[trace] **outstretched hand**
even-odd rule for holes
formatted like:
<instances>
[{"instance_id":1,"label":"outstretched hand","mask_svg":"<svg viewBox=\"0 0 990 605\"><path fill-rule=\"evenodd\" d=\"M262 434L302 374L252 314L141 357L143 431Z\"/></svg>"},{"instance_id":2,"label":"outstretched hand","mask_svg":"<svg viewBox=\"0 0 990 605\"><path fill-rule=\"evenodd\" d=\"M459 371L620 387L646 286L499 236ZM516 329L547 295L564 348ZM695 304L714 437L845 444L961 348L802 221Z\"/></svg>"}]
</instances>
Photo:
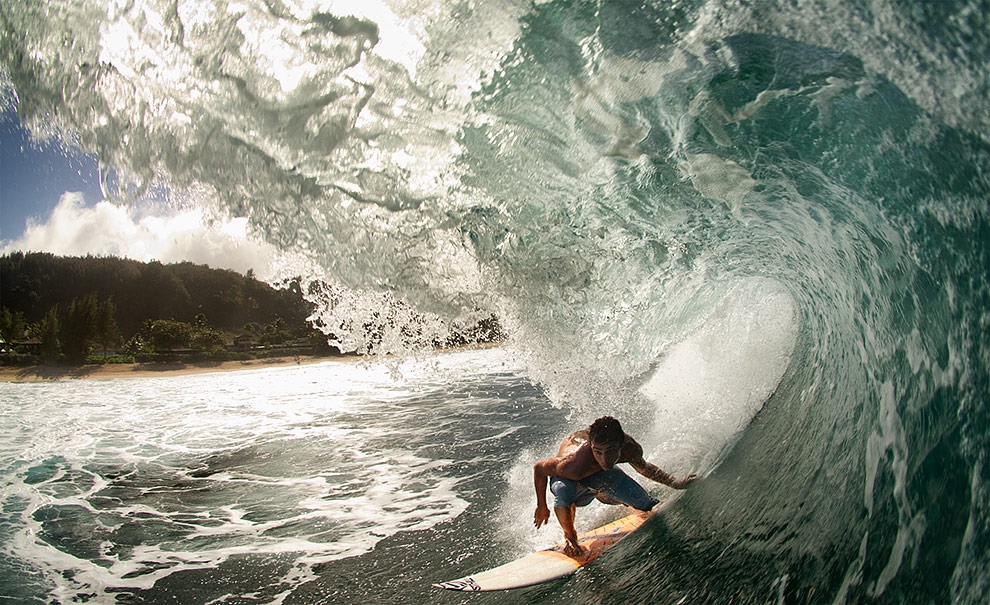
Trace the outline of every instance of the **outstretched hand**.
<instances>
[{"instance_id":1,"label":"outstretched hand","mask_svg":"<svg viewBox=\"0 0 990 605\"><path fill-rule=\"evenodd\" d=\"M691 483L697 479L697 474L692 473L683 477L672 485L675 489L683 489Z\"/></svg>"},{"instance_id":2,"label":"outstretched hand","mask_svg":"<svg viewBox=\"0 0 990 605\"><path fill-rule=\"evenodd\" d=\"M542 525L547 524L550 516L550 511L548 507L544 506L537 506L534 516L534 524L536 528L540 528Z\"/></svg>"}]
</instances>

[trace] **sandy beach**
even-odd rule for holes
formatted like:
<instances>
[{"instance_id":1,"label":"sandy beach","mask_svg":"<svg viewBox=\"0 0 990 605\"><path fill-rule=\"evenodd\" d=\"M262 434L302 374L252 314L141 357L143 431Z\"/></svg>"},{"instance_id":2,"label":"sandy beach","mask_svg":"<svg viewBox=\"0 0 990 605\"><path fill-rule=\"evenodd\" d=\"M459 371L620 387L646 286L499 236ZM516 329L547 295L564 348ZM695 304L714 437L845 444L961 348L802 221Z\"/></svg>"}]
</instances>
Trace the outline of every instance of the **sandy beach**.
<instances>
[{"instance_id":1,"label":"sandy beach","mask_svg":"<svg viewBox=\"0 0 990 605\"><path fill-rule=\"evenodd\" d=\"M185 375L215 372L222 372L295 365L305 365L326 362L351 362L368 359L369 357L351 354L336 356L290 356L234 361L190 363L172 362L121 364L90 364L82 366L68 366L46 365L22 367L12 367L0 366L0 382L41 382L74 379L109 379L149 377L173 375ZM484 349L502 346L506 341L495 341L461 345L435 350L439 354L474 349Z\"/></svg>"},{"instance_id":2,"label":"sandy beach","mask_svg":"<svg viewBox=\"0 0 990 605\"><path fill-rule=\"evenodd\" d=\"M322 362L359 359L353 356L337 357L322 357L301 356L297 357L278 357L238 361L192 363L173 362L169 363L150 363L90 365L78 366L58 366L0 367L0 382L41 382L74 379L112 379L150 377L232 371L284 366L313 364Z\"/></svg>"},{"instance_id":3,"label":"sandy beach","mask_svg":"<svg viewBox=\"0 0 990 605\"><path fill-rule=\"evenodd\" d=\"M0 367L0 382L22 383L27 382L41 382L74 379L113 379L151 377L173 375L187 375L214 372L224 372L272 367L313 364L331 361L336 362L351 362L369 359L365 356L353 355L334 356L291 356L235 361L190 363L175 362L121 364L90 364L82 366L63 366L47 365L23 367ZM473 349L484 349L502 346L505 341L496 341L456 346L437 350L438 354Z\"/></svg>"}]
</instances>

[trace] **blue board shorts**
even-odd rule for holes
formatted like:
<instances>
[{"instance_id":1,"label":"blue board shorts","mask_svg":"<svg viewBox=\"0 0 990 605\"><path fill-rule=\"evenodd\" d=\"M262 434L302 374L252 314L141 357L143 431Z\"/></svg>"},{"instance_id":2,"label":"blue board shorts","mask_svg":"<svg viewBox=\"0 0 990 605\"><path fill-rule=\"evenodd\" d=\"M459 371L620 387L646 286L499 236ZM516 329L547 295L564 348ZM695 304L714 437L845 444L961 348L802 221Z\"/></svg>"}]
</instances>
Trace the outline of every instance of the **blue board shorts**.
<instances>
[{"instance_id":1,"label":"blue board shorts","mask_svg":"<svg viewBox=\"0 0 990 605\"><path fill-rule=\"evenodd\" d=\"M585 506L600 495L608 500L628 505L638 510L649 511L660 501L652 498L644 488L620 469L614 467L609 470L596 473L577 481L556 477L550 477L550 488L555 497L554 506L558 508L572 505Z\"/></svg>"}]
</instances>

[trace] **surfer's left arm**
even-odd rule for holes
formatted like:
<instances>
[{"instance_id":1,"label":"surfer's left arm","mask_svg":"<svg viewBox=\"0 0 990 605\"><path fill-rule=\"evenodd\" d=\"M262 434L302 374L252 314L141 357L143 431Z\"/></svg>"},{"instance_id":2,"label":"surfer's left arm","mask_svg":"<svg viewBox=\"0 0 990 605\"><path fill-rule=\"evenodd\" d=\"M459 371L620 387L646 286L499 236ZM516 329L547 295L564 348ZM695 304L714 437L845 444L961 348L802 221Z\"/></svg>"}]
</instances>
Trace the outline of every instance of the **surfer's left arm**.
<instances>
[{"instance_id":1,"label":"surfer's left arm","mask_svg":"<svg viewBox=\"0 0 990 605\"><path fill-rule=\"evenodd\" d=\"M651 463L645 460L642 448L638 443L631 439L624 445L624 450L628 447L628 463L640 474L649 479L663 484L676 489L683 489L689 484L697 478L697 474L690 474L678 479ZM626 450L622 453L627 454Z\"/></svg>"}]
</instances>

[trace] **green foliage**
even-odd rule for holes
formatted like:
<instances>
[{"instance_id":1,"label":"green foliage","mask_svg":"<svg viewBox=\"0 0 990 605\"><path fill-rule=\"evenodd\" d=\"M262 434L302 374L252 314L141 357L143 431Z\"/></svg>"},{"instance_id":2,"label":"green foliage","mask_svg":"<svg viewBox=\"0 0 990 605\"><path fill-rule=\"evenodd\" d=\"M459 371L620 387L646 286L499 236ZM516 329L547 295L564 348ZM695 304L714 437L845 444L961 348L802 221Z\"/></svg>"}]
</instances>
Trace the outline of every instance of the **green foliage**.
<instances>
[{"instance_id":1,"label":"green foliage","mask_svg":"<svg viewBox=\"0 0 990 605\"><path fill-rule=\"evenodd\" d=\"M340 354L324 334L310 324L311 305L304 299L299 279L283 281L276 288L254 279L252 271L248 275L187 263L165 265L158 262L145 263L112 257L59 257L49 253L16 253L0 256L0 336L8 343L23 343L23 348L8 346L0 362L8 366L40 359L50 364L64 360L77 363L114 359L135 359L142 362L177 358L219 359L244 358L261 354ZM503 338L501 327L494 315L471 326L455 326L448 336L423 332L423 319L401 302L388 298L391 302L375 312L365 327L373 346L388 335L412 342L443 347ZM334 289L321 282L306 283L309 292L316 288L328 291L327 304L335 304ZM227 348L239 336L251 337L244 348ZM116 358L109 355L120 347ZM38 340L24 343L25 337ZM102 358L92 354L100 350Z\"/></svg>"},{"instance_id":2,"label":"green foliage","mask_svg":"<svg viewBox=\"0 0 990 605\"><path fill-rule=\"evenodd\" d=\"M14 367L22 367L36 365L42 361L38 356L29 354L22 354L12 351L8 351L0 355L0 365Z\"/></svg>"},{"instance_id":3,"label":"green foliage","mask_svg":"<svg viewBox=\"0 0 990 605\"><path fill-rule=\"evenodd\" d=\"M158 262L145 263L113 257L61 257L46 253L17 253L0 256L0 302L13 315L20 313L26 323L38 323L51 306L60 305L65 310L73 299L80 300L91 294L99 301L113 301L115 319L119 332L128 339L140 331L147 319L172 319L193 324L197 315L202 314L210 318L215 328L228 332L235 332L248 321L266 325L280 316L292 332L304 335L311 329L306 319L312 310L299 294L298 288L279 289L235 272L186 263L164 265Z\"/></svg>"},{"instance_id":4,"label":"green foliage","mask_svg":"<svg viewBox=\"0 0 990 605\"><path fill-rule=\"evenodd\" d=\"M131 364L135 363L135 357L128 355L116 355L112 356L90 356L86 358L85 363L88 364L96 364L100 365L109 364Z\"/></svg>"},{"instance_id":5,"label":"green foliage","mask_svg":"<svg viewBox=\"0 0 990 605\"><path fill-rule=\"evenodd\" d=\"M115 318L116 314L116 307L110 298L99 305L96 324L96 340L102 347L103 353L103 357L106 358L108 349L115 347L119 344L121 337Z\"/></svg>"},{"instance_id":6,"label":"green foliage","mask_svg":"<svg viewBox=\"0 0 990 605\"><path fill-rule=\"evenodd\" d=\"M41 344L41 356L44 361L52 363L58 361L61 347L59 339L60 325L57 306L52 306L36 326L34 336L40 340Z\"/></svg>"},{"instance_id":7,"label":"green foliage","mask_svg":"<svg viewBox=\"0 0 990 605\"><path fill-rule=\"evenodd\" d=\"M163 352L189 348L193 335L193 327L189 324L173 320L153 320L148 327L148 341L155 352Z\"/></svg>"},{"instance_id":8,"label":"green foliage","mask_svg":"<svg viewBox=\"0 0 990 605\"><path fill-rule=\"evenodd\" d=\"M226 339L223 332L210 326L205 320L205 315L201 324L198 320L194 328L190 344L193 349L202 354L210 356L214 356L219 353L226 350Z\"/></svg>"},{"instance_id":9,"label":"green foliage","mask_svg":"<svg viewBox=\"0 0 990 605\"><path fill-rule=\"evenodd\" d=\"M276 318L275 320L264 327L261 336L261 343L267 345L278 344L282 344L292 338L291 334L287 331L284 322L281 318Z\"/></svg>"},{"instance_id":10,"label":"green foliage","mask_svg":"<svg viewBox=\"0 0 990 605\"><path fill-rule=\"evenodd\" d=\"M94 294L89 294L80 299L73 299L70 303L59 330L63 353L68 361L72 363L82 363L89 354L97 332L98 310L98 303Z\"/></svg>"},{"instance_id":11,"label":"green foliage","mask_svg":"<svg viewBox=\"0 0 990 605\"><path fill-rule=\"evenodd\" d=\"M26 325L23 312L13 313L4 306L0 311L0 336L6 344L12 343L23 339L25 335Z\"/></svg>"},{"instance_id":12,"label":"green foliage","mask_svg":"<svg viewBox=\"0 0 990 605\"><path fill-rule=\"evenodd\" d=\"M16 253L0 256L0 337L11 343L23 341L26 334L41 341L40 354L50 363L62 358L79 364L97 349L106 357L126 339L125 354L155 358L163 351L190 349L203 356L219 357L243 326L268 326L274 323L279 329L265 332L272 343L307 339L314 330L307 320L311 309L301 296L297 283L289 282L287 288L276 289L249 276L189 263L166 265L156 262L146 263L111 257L59 257L48 253Z\"/></svg>"}]
</instances>

